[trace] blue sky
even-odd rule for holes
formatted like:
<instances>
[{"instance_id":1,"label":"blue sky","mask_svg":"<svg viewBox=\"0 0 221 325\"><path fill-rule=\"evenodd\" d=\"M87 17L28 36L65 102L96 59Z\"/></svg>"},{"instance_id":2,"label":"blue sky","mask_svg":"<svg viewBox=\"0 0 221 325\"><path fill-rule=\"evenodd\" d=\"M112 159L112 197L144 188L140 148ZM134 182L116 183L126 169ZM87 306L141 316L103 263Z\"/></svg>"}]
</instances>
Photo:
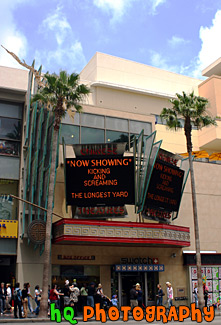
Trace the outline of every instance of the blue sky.
<instances>
[{"instance_id":1,"label":"blue sky","mask_svg":"<svg viewBox=\"0 0 221 325\"><path fill-rule=\"evenodd\" d=\"M101 52L194 77L201 77L201 71L211 63L221 56L221 0L0 0L0 43L30 64L35 58L37 67L42 63L43 71L58 72L62 69L72 72L80 72L85 65L96 52ZM3 48L0 48L0 65L10 66L20 68L19 64L5 52Z\"/></svg>"}]
</instances>

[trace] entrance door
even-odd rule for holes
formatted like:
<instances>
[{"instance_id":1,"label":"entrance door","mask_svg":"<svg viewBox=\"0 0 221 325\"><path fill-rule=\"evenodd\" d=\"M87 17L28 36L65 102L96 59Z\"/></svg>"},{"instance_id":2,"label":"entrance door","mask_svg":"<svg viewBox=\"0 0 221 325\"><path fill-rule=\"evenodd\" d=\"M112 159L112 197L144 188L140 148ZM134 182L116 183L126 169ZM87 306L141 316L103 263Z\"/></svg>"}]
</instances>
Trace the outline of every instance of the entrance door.
<instances>
[{"instance_id":1,"label":"entrance door","mask_svg":"<svg viewBox=\"0 0 221 325\"><path fill-rule=\"evenodd\" d=\"M121 275L121 287L122 289L121 298L122 296L121 303L124 307L125 305L130 306L130 291L132 287L138 283L141 285L141 289L143 290L143 302L144 306L146 302L147 305L154 305L156 301L156 294L157 286L159 279L158 272L147 272L145 276L145 272L122 272ZM146 281L145 282L145 278L146 276Z\"/></svg>"},{"instance_id":2,"label":"entrance door","mask_svg":"<svg viewBox=\"0 0 221 325\"><path fill-rule=\"evenodd\" d=\"M130 291L132 287L138 283L140 284L143 291L144 291L144 273L142 272L126 272L125 273L121 273L122 285L122 305L126 306L130 306ZM143 295L143 301L144 299L144 293Z\"/></svg>"}]
</instances>

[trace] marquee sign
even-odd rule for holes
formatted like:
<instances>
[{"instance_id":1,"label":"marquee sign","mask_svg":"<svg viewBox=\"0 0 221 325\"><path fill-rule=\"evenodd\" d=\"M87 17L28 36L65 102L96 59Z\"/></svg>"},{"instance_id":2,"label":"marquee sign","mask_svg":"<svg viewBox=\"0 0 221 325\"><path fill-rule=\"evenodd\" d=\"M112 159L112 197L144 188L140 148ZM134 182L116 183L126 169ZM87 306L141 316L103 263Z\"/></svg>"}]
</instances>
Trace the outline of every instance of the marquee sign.
<instances>
[{"instance_id":1,"label":"marquee sign","mask_svg":"<svg viewBox=\"0 0 221 325\"><path fill-rule=\"evenodd\" d=\"M86 158L87 157L80 157L72 159L66 159L66 201L68 205L75 205L79 207L108 206L123 206L126 204L134 204L134 158L130 156L125 157L117 155L109 156L102 157L102 156Z\"/></svg>"},{"instance_id":2,"label":"marquee sign","mask_svg":"<svg viewBox=\"0 0 221 325\"><path fill-rule=\"evenodd\" d=\"M90 218L99 217L103 218L120 217L124 217L127 215L127 211L125 206L99 206L95 207L77 207L76 210L75 215L81 218L84 217Z\"/></svg>"},{"instance_id":3,"label":"marquee sign","mask_svg":"<svg viewBox=\"0 0 221 325\"><path fill-rule=\"evenodd\" d=\"M178 211L180 203L181 195L182 184L183 184L184 171L177 167L171 164L161 160L157 159L155 163L147 193L145 203L145 207L152 208L160 209L167 212L174 211Z\"/></svg>"}]
</instances>

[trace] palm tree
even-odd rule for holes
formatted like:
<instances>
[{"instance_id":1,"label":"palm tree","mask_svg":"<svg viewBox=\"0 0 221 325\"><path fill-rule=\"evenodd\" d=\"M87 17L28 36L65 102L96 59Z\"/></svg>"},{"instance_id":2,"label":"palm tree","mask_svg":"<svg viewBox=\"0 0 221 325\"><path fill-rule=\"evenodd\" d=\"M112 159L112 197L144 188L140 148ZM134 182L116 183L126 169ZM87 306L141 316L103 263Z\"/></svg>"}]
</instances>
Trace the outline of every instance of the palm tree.
<instances>
[{"instance_id":1,"label":"palm tree","mask_svg":"<svg viewBox=\"0 0 221 325\"><path fill-rule=\"evenodd\" d=\"M46 233L43 268L43 282L42 287L43 291L42 293L40 315L42 317L47 317L48 312L48 289L50 265L51 237L53 202L56 165L57 153L58 135L62 117L66 114L67 110L73 106L78 113L83 109L80 103L90 92L89 88L83 84L79 84L79 75L74 73L68 75L65 71L61 71L59 75L46 73L43 78L45 85L39 89L32 99L32 103L37 101L41 104L46 106L54 115L54 130L52 140L52 154L50 170L49 183L48 201L46 225Z\"/></svg>"},{"instance_id":2,"label":"palm tree","mask_svg":"<svg viewBox=\"0 0 221 325\"><path fill-rule=\"evenodd\" d=\"M183 95L176 94L177 98L169 100L172 105L172 108L164 108L160 114L161 118L165 120L168 127L172 129L176 129L181 127L180 119L184 120L184 130L186 138L187 150L189 158L189 162L191 181L192 198L193 210L194 226L195 238L196 256L197 274L198 283L199 301L199 308L203 308L203 290L201 268L200 242L199 233L199 229L197 211L196 196L194 174L192 156L192 138L191 136L192 126L196 126L198 130L203 127L212 125L216 125L216 120L207 114L207 110L208 100L205 98L199 96L195 96L193 92L188 95L183 91Z\"/></svg>"}]
</instances>

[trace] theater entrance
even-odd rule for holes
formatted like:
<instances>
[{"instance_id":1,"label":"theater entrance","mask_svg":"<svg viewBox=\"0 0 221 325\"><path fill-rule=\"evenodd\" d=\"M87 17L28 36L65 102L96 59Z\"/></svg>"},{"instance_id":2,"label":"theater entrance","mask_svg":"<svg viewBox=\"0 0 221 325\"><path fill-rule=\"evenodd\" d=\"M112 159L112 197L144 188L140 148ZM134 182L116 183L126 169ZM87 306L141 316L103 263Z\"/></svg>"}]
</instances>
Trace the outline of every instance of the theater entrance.
<instances>
[{"instance_id":1,"label":"theater entrance","mask_svg":"<svg viewBox=\"0 0 221 325\"><path fill-rule=\"evenodd\" d=\"M157 289L157 285L159 281L159 273L157 272L119 272L118 275L119 301L121 306L130 306L130 291L132 287L138 283L139 283L143 292L143 304L146 306L151 305L155 305L156 299Z\"/></svg>"}]
</instances>

